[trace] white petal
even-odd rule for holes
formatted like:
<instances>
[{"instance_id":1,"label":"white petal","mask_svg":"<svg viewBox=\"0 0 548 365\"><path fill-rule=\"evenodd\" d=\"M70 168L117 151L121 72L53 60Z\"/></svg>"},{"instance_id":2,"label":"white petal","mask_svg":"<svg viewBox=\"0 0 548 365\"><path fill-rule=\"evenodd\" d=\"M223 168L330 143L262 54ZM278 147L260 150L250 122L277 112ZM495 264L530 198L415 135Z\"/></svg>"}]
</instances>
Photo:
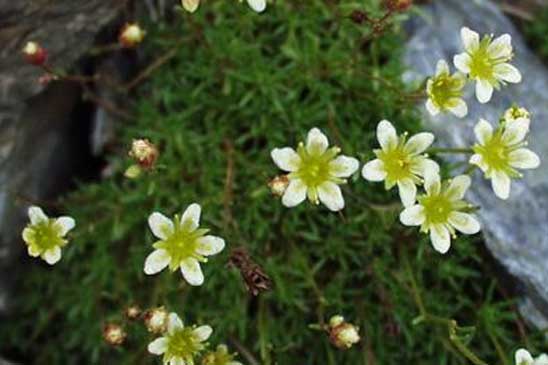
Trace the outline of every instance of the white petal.
<instances>
[{"instance_id":1,"label":"white petal","mask_svg":"<svg viewBox=\"0 0 548 365\"><path fill-rule=\"evenodd\" d=\"M445 74L449 73L449 67L446 61L442 59L441 59L437 61L435 75L438 76L441 74Z\"/></svg>"},{"instance_id":2,"label":"white petal","mask_svg":"<svg viewBox=\"0 0 548 365\"><path fill-rule=\"evenodd\" d=\"M49 221L48 220L48 218L41 208L37 206L31 206L28 210L28 215L30 220L33 225L41 223Z\"/></svg>"},{"instance_id":3,"label":"white petal","mask_svg":"<svg viewBox=\"0 0 548 365\"><path fill-rule=\"evenodd\" d=\"M548 365L548 355L546 354L541 354L535 359L534 364L535 365Z\"/></svg>"},{"instance_id":4,"label":"white petal","mask_svg":"<svg viewBox=\"0 0 548 365\"><path fill-rule=\"evenodd\" d=\"M466 53L462 53L454 56L453 61L454 64L457 69L462 72L466 74L470 73L470 64L471 60L470 56Z\"/></svg>"},{"instance_id":5,"label":"white petal","mask_svg":"<svg viewBox=\"0 0 548 365\"><path fill-rule=\"evenodd\" d=\"M191 364L186 364L182 357L174 357L170 360L169 365L189 365Z\"/></svg>"},{"instance_id":6,"label":"white petal","mask_svg":"<svg viewBox=\"0 0 548 365\"><path fill-rule=\"evenodd\" d=\"M159 355L163 354L167 350L168 344L168 339L164 337L160 337L149 343L148 348L148 352L152 354Z\"/></svg>"},{"instance_id":7,"label":"white petal","mask_svg":"<svg viewBox=\"0 0 548 365\"><path fill-rule=\"evenodd\" d=\"M405 151L411 154L419 154L423 152L433 143L434 139L434 134L426 132L422 132L417 134L413 136L406 142L405 147Z\"/></svg>"},{"instance_id":8,"label":"white petal","mask_svg":"<svg viewBox=\"0 0 548 365\"><path fill-rule=\"evenodd\" d=\"M309 131L307 138L306 148L309 154L314 155L321 155L327 150L329 143L327 138L318 128L314 128Z\"/></svg>"},{"instance_id":9,"label":"white petal","mask_svg":"<svg viewBox=\"0 0 548 365\"><path fill-rule=\"evenodd\" d=\"M289 184L283 195L282 200L282 204L287 207L293 207L299 204L305 200L306 196L307 188L303 181L299 179L292 179Z\"/></svg>"},{"instance_id":10,"label":"white petal","mask_svg":"<svg viewBox=\"0 0 548 365\"><path fill-rule=\"evenodd\" d=\"M275 164L281 169L288 172L293 172L299 169L301 163L301 159L297 153L293 149L289 147L283 148L276 148L271 151L271 156Z\"/></svg>"},{"instance_id":11,"label":"white petal","mask_svg":"<svg viewBox=\"0 0 548 365\"><path fill-rule=\"evenodd\" d=\"M194 203L190 205L189 205L183 214L181 218L181 224L189 224L190 226L191 232L199 227L200 218L201 214L201 206L198 204Z\"/></svg>"},{"instance_id":12,"label":"white petal","mask_svg":"<svg viewBox=\"0 0 548 365\"><path fill-rule=\"evenodd\" d=\"M196 11L200 3L200 0L182 0L182 5L185 10L192 13Z\"/></svg>"},{"instance_id":13,"label":"white petal","mask_svg":"<svg viewBox=\"0 0 548 365\"><path fill-rule=\"evenodd\" d=\"M227 365L244 365L241 362L237 361L231 361L226 364ZM542 365L544 365L543 363Z\"/></svg>"},{"instance_id":14,"label":"white petal","mask_svg":"<svg viewBox=\"0 0 548 365\"><path fill-rule=\"evenodd\" d=\"M449 223L456 229L461 232L465 234L474 234L480 232L480 225L476 218L470 214L459 212L451 212L449 216Z\"/></svg>"},{"instance_id":15,"label":"white petal","mask_svg":"<svg viewBox=\"0 0 548 365\"><path fill-rule=\"evenodd\" d=\"M479 121L474 128L474 129L475 136L479 144L483 145L488 142L492 138L493 134L493 129L490 123L484 119L480 119Z\"/></svg>"},{"instance_id":16,"label":"white petal","mask_svg":"<svg viewBox=\"0 0 548 365\"><path fill-rule=\"evenodd\" d=\"M429 113L433 116L435 116L439 114L440 110L433 102L430 98L426 101L425 106L426 108Z\"/></svg>"},{"instance_id":17,"label":"white petal","mask_svg":"<svg viewBox=\"0 0 548 365\"><path fill-rule=\"evenodd\" d=\"M515 168L526 169L534 169L540 166L540 160L537 154L528 149L524 148L520 148L510 153L509 158L509 162L511 166Z\"/></svg>"},{"instance_id":18,"label":"white petal","mask_svg":"<svg viewBox=\"0 0 548 365\"><path fill-rule=\"evenodd\" d=\"M424 210L423 206L417 204L407 208L403 210L400 214L399 218L402 224L409 226L418 226L424 223L425 219Z\"/></svg>"},{"instance_id":19,"label":"white petal","mask_svg":"<svg viewBox=\"0 0 548 365\"><path fill-rule=\"evenodd\" d=\"M63 216L56 219L55 224L59 227L61 236L64 236L71 230L75 227L75 220L71 217L65 216Z\"/></svg>"},{"instance_id":20,"label":"white petal","mask_svg":"<svg viewBox=\"0 0 548 365\"><path fill-rule=\"evenodd\" d=\"M173 222L165 216L158 212L154 212L149 216L148 221L149 226L152 232L156 237L161 239L165 239L172 235L174 230Z\"/></svg>"},{"instance_id":21,"label":"white petal","mask_svg":"<svg viewBox=\"0 0 548 365\"><path fill-rule=\"evenodd\" d=\"M489 166L486 164L481 155L477 154L473 154L469 160L469 163L472 164L476 165L484 172L488 170Z\"/></svg>"},{"instance_id":22,"label":"white petal","mask_svg":"<svg viewBox=\"0 0 548 365\"><path fill-rule=\"evenodd\" d=\"M518 365L533 365L534 360L530 353L527 350L523 349L518 349L515 354L515 364Z\"/></svg>"},{"instance_id":23,"label":"white petal","mask_svg":"<svg viewBox=\"0 0 548 365\"><path fill-rule=\"evenodd\" d=\"M214 255L222 251L225 246L225 242L222 238L214 236L209 235L199 238L197 241L198 246L197 249L197 253L207 256Z\"/></svg>"},{"instance_id":24,"label":"white petal","mask_svg":"<svg viewBox=\"0 0 548 365\"><path fill-rule=\"evenodd\" d=\"M27 250L29 255L32 257L36 257L40 256L41 252L36 246L32 245L30 246L28 246Z\"/></svg>"},{"instance_id":25,"label":"white petal","mask_svg":"<svg viewBox=\"0 0 548 365\"><path fill-rule=\"evenodd\" d=\"M488 46L487 51L489 57L493 59L504 58L510 57L512 53L511 36L508 34L503 34L492 41L490 45Z\"/></svg>"},{"instance_id":26,"label":"white petal","mask_svg":"<svg viewBox=\"0 0 548 365\"><path fill-rule=\"evenodd\" d=\"M377 138L379 143L383 149L388 149L392 146L394 146L398 143L398 139L395 128L393 126L390 122L386 120L382 120L377 127Z\"/></svg>"},{"instance_id":27,"label":"white petal","mask_svg":"<svg viewBox=\"0 0 548 365\"><path fill-rule=\"evenodd\" d=\"M364 179L371 181L381 181L385 179L387 175L386 171L384 169L384 163L378 159L367 162L362 169L362 175Z\"/></svg>"},{"instance_id":28,"label":"white petal","mask_svg":"<svg viewBox=\"0 0 548 365\"><path fill-rule=\"evenodd\" d=\"M180 263L182 275L189 284L193 286L198 286L202 285L204 281L204 277L199 263L196 259L192 258L187 258Z\"/></svg>"},{"instance_id":29,"label":"white petal","mask_svg":"<svg viewBox=\"0 0 548 365\"><path fill-rule=\"evenodd\" d=\"M211 335L213 331L211 327L207 325L203 325L193 330L193 334L198 341L201 342L206 341Z\"/></svg>"},{"instance_id":30,"label":"white petal","mask_svg":"<svg viewBox=\"0 0 548 365\"><path fill-rule=\"evenodd\" d=\"M418 175L423 176L430 173L431 174L439 174L439 165L433 160L426 158L420 158L416 164L412 168L412 172Z\"/></svg>"},{"instance_id":31,"label":"white petal","mask_svg":"<svg viewBox=\"0 0 548 365\"><path fill-rule=\"evenodd\" d=\"M449 111L459 118L463 118L467 115L468 111L467 105L464 100L459 98L455 98L454 102L454 106L450 107Z\"/></svg>"},{"instance_id":32,"label":"white petal","mask_svg":"<svg viewBox=\"0 0 548 365\"><path fill-rule=\"evenodd\" d=\"M449 198L453 200L461 200L464 196L471 184L471 178L467 175L460 175L451 179L450 183L447 189L446 193Z\"/></svg>"},{"instance_id":33,"label":"white petal","mask_svg":"<svg viewBox=\"0 0 548 365\"><path fill-rule=\"evenodd\" d=\"M161 271L169 265L171 259L167 251L162 249L158 249L149 254L145 261L144 272L148 275L152 275L157 273Z\"/></svg>"},{"instance_id":34,"label":"white petal","mask_svg":"<svg viewBox=\"0 0 548 365\"><path fill-rule=\"evenodd\" d=\"M404 179L397 182L400 198L404 207L409 207L415 203L416 199L417 188L412 179Z\"/></svg>"},{"instance_id":35,"label":"white petal","mask_svg":"<svg viewBox=\"0 0 548 365\"><path fill-rule=\"evenodd\" d=\"M318 186L318 193L320 201L331 211L339 211L344 208L345 204L340 187L336 184L332 182L328 181Z\"/></svg>"},{"instance_id":36,"label":"white petal","mask_svg":"<svg viewBox=\"0 0 548 365\"><path fill-rule=\"evenodd\" d=\"M55 246L55 247L48 250L44 252L43 257L48 264L52 265L58 262L61 258L61 249L59 246Z\"/></svg>"},{"instance_id":37,"label":"white petal","mask_svg":"<svg viewBox=\"0 0 548 365\"><path fill-rule=\"evenodd\" d=\"M507 124L503 133L502 139L506 144L511 145L519 143L523 141L529 131L530 119L521 118Z\"/></svg>"},{"instance_id":38,"label":"white petal","mask_svg":"<svg viewBox=\"0 0 548 365\"><path fill-rule=\"evenodd\" d=\"M430 170L426 170L424 176L424 187L427 193L431 195L434 194L438 194L441 188L441 183L440 178L439 171Z\"/></svg>"},{"instance_id":39,"label":"white petal","mask_svg":"<svg viewBox=\"0 0 548 365\"><path fill-rule=\"evenodd\" d=\"M494 171L491 177L491 182L493 190L497 196L501 199L505 200L509 197L510 191L511 179L506 173L498 171Z\"/></svg>"},{"instance_id":40,"label":"white petal","mask_svg":"<svg viewBox=\"0 0 548 365\"><path fill-rule=\"evenodd\" d=\"M343 177L341 178L349 177L357 171L359 167L359 161L354 158L341 155L329 163L330 172L333 176L338 177Z\"/></svg>"},{"instance_id":41,"label":"white petal","mask_svg":"<svg viewBox=\"0 0 548 365\"><path fill-rule=\"evenodd\" d=\"M451 240L449 231L443 224L438 224L431 227L430 236L432 244L435 250L443 254L449 251L450 245Z\"/></svg>"},{"instance_id":42,"label":"white petal","mask_svg":"<svg viewBox=\"0 0 548 365\"><path fill-rule=\"evenodd\" d=\"M504 64L499 64L494 66L494 74L497 79L512 83L517 83L521 82L522 78L520 71L512 65L507 63L502 63Z\"/></svg>"},{"instance_id":43,"label":"white petal","mask_svg":"<svg viewBox=\"0 0 548 365\"><path fill-rule=\"evenodd\" d=\"M493 90L493 86L486 80L482 79L478 79L476 82L476 96L479 102L481 103L485 103L489 102L492 96Z\"/></svg>"},{"instance_id":44,"label":"white petal","mask_svg":"<svg viewBox=\"0 0 548 365\"><path fill-rule=\"evenodd\" d=\"M478 48L479 46L479 35L477 32L473 31L467 27L462 27L460 32L462 41L465 49L468 51L472 51Z\"/></svg>"},{"instance_id":45,"label":"white petal","mask_svg":"<svg viewBox=\"0 0 548 365\"><path fill-rule=\"evenodd\" d=\"M167 328L169 333L172 334L177 331L181 330L184 328L184 324L180 318L177 314L173 312L169 314L168 319Z\"/></svg>"},{"instance_id":46,"label":"white petal","mask_svg":"<svg viewBox=\"0 0 548 365\"><path fill-rule=\"evenodd\" d=\"M259 13L264 11L266 8L266 0L247 0L247 1L249 5L254 11L259 12Z\"/></svg>"}]
</instances>

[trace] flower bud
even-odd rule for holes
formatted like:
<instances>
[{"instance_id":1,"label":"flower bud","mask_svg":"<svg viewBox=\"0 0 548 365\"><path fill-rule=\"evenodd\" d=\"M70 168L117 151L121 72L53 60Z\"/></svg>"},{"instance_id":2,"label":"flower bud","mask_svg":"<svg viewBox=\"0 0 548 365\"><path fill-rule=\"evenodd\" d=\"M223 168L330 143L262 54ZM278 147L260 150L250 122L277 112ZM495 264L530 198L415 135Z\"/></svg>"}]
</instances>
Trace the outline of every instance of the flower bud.
<instances>
[{"instance_id":1,"label":"flower bud","mask_svg":"<svg viewBox=\"0 0 548 365\"><path fill-rule=\"evenodd\" d=\"M144 315L143 319L148 331L156 334L160 334L164 333L167 329L167 323L169 314L164 307L159 307L157 308L149 309Z\"/></svg>"},{"instance_id":2,"label":"flower bud","mask_svg":"<svg viewBox=\"0 0 548 365\"><path fill-rule=\"evenodd\" d=\"M136 23L127 23L122 29L119 35L119 41L122 46L128 48L132 48L136 46L142 42L146 34L146 32L140 28L140 26Z\"/></svg>"},{"instance_id":3,"label":"flower bud","mask_svg":"<svg viewBox=\"0 0 548 365\"><path fill-rule=\"evenodd\" d=\"M141 314L141 309L136 305L130 305L132 306L128 306L125 310L125 315L128 319L133 320L137 319Z\"/></svg>"},{"instance_id":4,"label":"flower bud","mask_svg":"<svg viewBox=\"0 0 548 365\"><path fill-rule=\"evenodd\" d=\"M268 183L268 185L273 195L276 196L280 197L283 195L289 184L289 180L287 176L288 175L281 175L277 176Z\"/></svg>"},{"instance_id":5,"label":"flower bud","mask_svg":"<svg viewBox=\"0 0 548 365\"><path fill-rule=\"evenodd\" d=\"M202 359L201 365L225 365L242 364L233 359L238 355L235 353L229 353L227 345L221 344L217 346L216 351L210 351L205 354Z\"/></svg>"},{"instance_id":6,"label":"flower bud","mask_svg":"<svg viewBox=\"0 0 548 365\"><path fill-rule=\"evenodd\" d=\"M151 169L154 165L157 159L159 154L157 148L150 142L146 139L136 139L138 140L133 140L131 149L128 155L131 157L138 163L140 167L146 170Z\"/></svg>"},{"instance_id":7,"label":"flower bud","mask_svg":"<svg viewBox=\"0 0 548 365\"><path fill-rule=\"evenodd\" d=\"M359 24L363 24L368 18L366 13L362 11L358 10L355 10L350 14L350 18L354 23Z\"/></svg>"},{"instance_id":8,"label":"flower bud","mask_svg":"<svg viewBox=\"0 0 548 365\"><path fill-rule=\"evenodd\" d=\"M522 118L526 119L530 119L530 114L528 110L522 107L514 106L512 106L506 110L503 116L503 121L507 123L510 123L517 120Z\"/></svg>"},{"instance_id":9,"label":"flower bud","mask_svg":"<svg viewBox=\"0 0 548 365\"><path fill-rule=\"evenodd\" d=\"M386 8L390 11L397 12L401 12L405 11L409 9L413 3L413 1L411 0L386 0L384 1Z\"/></svg>"},{"instance_id":10,"label":"flower bud","mask_svg":"<svg viewBox=\"0 0 548 365\"><path fill-rule=\"evenodd\" d=\"M31 41L26 43L26 44L22 51L25 58L28 63L33 65L40 66L44 65L47 59L47 51L37 43Z\"/></svg>"},{"instance_id":11,"label":"flower bud","mask_svg":"<svg viewBox=\"0 0 548 365\"><path fill-rule=\"evenodd\" d=\"M337 348L342 349L348 349L360 341L359 328L351 323L345 322L343 317L339 315L332 317L329 322L329 336L330 340Z\"/></svg>"},{"instance_id":12,"label":"flower bud","mask_svg":"<svg viewBox=\"0 0 548 365\"><path fill-rule=\"evenodd\" d=\"M128 167L124 173L124 176L130 179L135 179L139 177L141 175L142 171L141 167L138 165L132 165Z\"/></svg>"},{"instance_id":13,"label":"flower bud","mask_svg":"<svg viewBox=\"0 0 548 365\"><path fill-rule=\"evenodd\" d=\"M187 11L191 13L194 13L198 8L200 4L200 0L181 0L181 4L183 8Z\"/></svg>"},{"instance_id":14,"label":"flower bud","mask_svg":"<svg viewBox=\"0 0 548 365\"><path fill-rule=\"evenodd\" d=\"M127 334L121 326L117 324L113 323L109 323L104 326L103 331L103 337L105 341L110 345L114 346L118 346L122 345L125 341Z\"/></svg>"}]
</instances>

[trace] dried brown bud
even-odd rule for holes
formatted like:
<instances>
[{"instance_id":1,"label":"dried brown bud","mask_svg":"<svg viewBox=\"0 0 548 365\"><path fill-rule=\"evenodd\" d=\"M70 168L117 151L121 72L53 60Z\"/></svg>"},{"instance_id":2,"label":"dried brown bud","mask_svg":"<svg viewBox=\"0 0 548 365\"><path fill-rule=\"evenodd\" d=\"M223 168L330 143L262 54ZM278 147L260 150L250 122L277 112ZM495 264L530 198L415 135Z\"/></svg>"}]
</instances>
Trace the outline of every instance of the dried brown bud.
<instances>
[{"instance_id":1,"label":"dried brown bud","mask_svg":"<svg viewBox=\"0 0 548 365\"><path fill-rule=\"evenodd\" d=\"M163 306L161 307L153 308L146 311L143 317L144 322L147 329L150 333L160 334L164 333L167 329L168 316L169 314Z\"/></svg>"},{"instance_id":2,"label":"dried brown bud","mask_svg":"<svg viewBox=\"0 0 548 365\"><path fill-rule=\"evenodd\" d=\"M407 10L412 6L413 2L412 0L385 0L385 4L386 8L390 11L397 12L402 12Z\"/></svg>"},{"instance_id":3,"label":"dried brown bud","mask_svg":"<svg viewBox=\"0 0 548 365\"><path fill-rule=\"evenodd\" d=\"M253 296L257 296L261 292L270 290L272 285L271 279L268 276L259 265L253 262L249 254L246 249L242 247L239 247L232 250L229 259L229 265L237 268L240 272L241 276L244 281L246 288Z\"/></svg>"},{"instance_id":4,"label":"dried brown bud","mask_svg":"<svg viewBox=\"0 0 548 365\"><path fill-rule=\"evenodd\" d=\"M351 348L352 346L360 341L359 328L351 323L345 322L343 317L339 315L331 317L329 324L329 339L337 348L345 350Z\"/></svg>"},{"instance_id":5,"label":"dried brown bud","mask_svg":"<svg viewBox=\"0 0 548 365\"><path fill-rule=\"evenodd\" d=\"M287 176L288 175L280 175L278 176L277 176L268 183L268 185L273 195L280 197L283 195L289 184L289 180Z\"/></svg>"},{"instance_id":6,"label":"dried brown bud","mask_svg":"<svg viewBox=\"0 0 548 365\"><path fill-rule=\"evenodd\" d=\"M132 320L138 319L142 312L140 308L136 305L131 305L126 308L124 313L127 318L131 320Z\"/></svg>"},{"instance_id":7,"label":"dried brown bud","mask_svg":"<svg viewBox=\"0 0 548 365\"><path fill-rule=\"evenodd\" d=\"M136 46L142 42L146 34L146 32L140 28L139 24L133 23L127 23L122 29L119 35L119 41L122 46L128 48L132 48Z\"/></svg>"},{"instance_id":8,"label":"dried brown bud","mask_svg":"<svg viewBox=\"0 0 548 365\"><path fill-rule=\"evenodd\" d=\"M146 170L153 168L157 159L159 155L158 150L155 145L151 143L148 139L136 139L138 140L133 140L131 149L129 152L129 156L135 160L139 165L142 168Z\"/></svg>"},{"instance_id":9,"label":"dried brown bud","mask_svg":"<svg viewBox=\"0 0 548 365\"><path fill-rule=\"evenodd\" d=\"M363 24L368 18L366 13L362 11L358 10L355 10L350 14L350 18L354 23L359 24Z\"/></svg>"},{"instance_id":10,"label":"dried brown bud","mask_svg":"<svg viewBox=\"0 0 548 365\"><path fill-rule=\"evenodd\" d=\"M45 64L48 55L46 50L39 44L35 42L27 42L25 46L22 51L26 61L30 64L38 66L41 66Z\"/></svg>"},{"instance_id":11,"label":"dried brown bud","mask_svg":"<svg viewBox=\"0 0 548 365\"><path fill-rule=\"evenodd\" d=\"M113 323L109 323L104 326L103 331L103 337L106 343L112 346L118 346L122 345L125 341L127 334L121 326L117 324Z\"/></svg>"}]
</instances>

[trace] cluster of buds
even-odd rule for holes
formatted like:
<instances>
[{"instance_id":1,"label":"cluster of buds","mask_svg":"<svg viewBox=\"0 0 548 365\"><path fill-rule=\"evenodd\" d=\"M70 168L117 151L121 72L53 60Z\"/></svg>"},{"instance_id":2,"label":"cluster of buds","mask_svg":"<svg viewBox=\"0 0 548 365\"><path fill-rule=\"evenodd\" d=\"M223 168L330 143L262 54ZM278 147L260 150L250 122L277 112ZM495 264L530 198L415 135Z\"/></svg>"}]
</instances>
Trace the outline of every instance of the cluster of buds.
<instances>
[{"instance_id":1,"label":"cluster of buds","mask_svg":"<svg viewBox=\"0 0 548 365\"><path fill-rule=\"evenodd\" d=\"M335 315L330 319L328 328L329 334L329 338L333 345L340 349L345 350L351 348L352 346L360 341L359 331L358 327L352 324L345 321L343 316L339 315Z\"/></svg>"},{"instance_id":2,"label":"cluster of buds","mask_svg":"<svg viewBox=\"0 0 548 365\"><path fill-rule=\"evenodd\" d=\"M289 184L289 179L287 175L280 175L278 176L277 176L268 183L268 185L273 195L278 197L282 197L286 190Z\"/></svg>"},{"instance_id":3,"label":"cluster of buds","mask_svg":"<svg viewBox=\"0 0 548 365\"><path fill-rule=\"evenodd\" d=\"M143 40L146 34L146 33L138 24L134 23L127 23L122 29L119 35L119 41L122 46L126 48L133 48L140 44Z\"/></svg>"},{"instance_id":4,"label":"cluster of buds","mask_svg":"<svg viewBox=\"0 0 548 365\"><path fill-rule=\"evenodd\" d=\"M104 326L103 331L103 337L106 343L112 346L120 346L126 341L127 334L123 328L118 324L113 323L109 323Z\"/></svg>"},{"instance_id":5,"label":"cluster of buds","mask_svg":"<svg viewBox=\"0 0 548 365\"><path fill-rule=\"evenodd\" d=\"M384 2L385 6L389 11L394 12L402 12L407 10L412 6L413 2L412 0L385 0Z\"/></svg>"},{"instance_id":6,"label":"cluster of buds","mask_svg":"<svg viewBox=\"0 0 548 365\"><path fill-rule=\"evenodd\" d=\"M138 140L133 140L131 148L128 154L136 163L136 164L130 166L125 172L125 176L129 178L136 178L140 175L143 170L150 170L154 167L156 162L159 155L158 148L147 139L136 139Z\"/></svg>"},{"instance_id":7,"label":"cluster of buds","mask_svg":"<svg viewBox=\"0 0 548 365\"><path fill-rule=\"evenodd\" d=\"M163 334L167 329L168 318L169 314L166 309L162 306L163 307L159 307L147 310L144 315L143 318L145 325L148 331L155 334Z\"/></svg>"},{"instance_id":8,"label":"cluster of buds","mask_svg":"<svg viewBox=\"0 0 548 365\"><path fill-rule=\"evenodd\" d=\"M30 41L26 43L26 44L22 50L24 56L26 61L30 64L37 66L43 66L46 62L48 54L46 50L39 44L36 42Z\"/></svg>"},{"instance_id":9,"label":"cluster of buds","mask_svg":"<svg viewBox=\"0 0 548 365\"><path fill-rule=\"evenodd\" d=\"M129 319L130 320L135 320L139 318L142 312L140 308L136 305L131 305L127 307L124 312L125 317Z\"/></svg>"}]
</instances>

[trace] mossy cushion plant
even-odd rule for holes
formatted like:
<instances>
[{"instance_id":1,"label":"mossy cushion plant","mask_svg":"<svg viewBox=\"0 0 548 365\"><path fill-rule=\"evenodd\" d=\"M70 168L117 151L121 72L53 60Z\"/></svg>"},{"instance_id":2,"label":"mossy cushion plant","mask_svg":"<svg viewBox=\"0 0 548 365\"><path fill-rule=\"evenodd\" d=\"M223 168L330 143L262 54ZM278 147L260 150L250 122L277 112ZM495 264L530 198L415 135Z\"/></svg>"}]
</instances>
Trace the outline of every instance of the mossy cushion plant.
<instances>
[{"instance_id":1,"label":"mossy cushion plant","mask_svg":"<svg viewBox=\"0 0 548 365\"><path fill-rule=\"evenodd\" d=\"M78 222L61 261L52 267L25 258L26 273L17 290L16 312L9 324L0 327L0 350L37 364L160 364L164 360L181 356L205 364L242 362L250 365L419 364L424 365L513 364L513 351L522 345L540 353L543 335L524 329L505 287L498 282L493 265L477 236L460 236L451 242L451 251L444 256L434 250L426 236L397 222L403 208L396 190L364 180L353 166L348 176L323 167L339 153L357 158L361 165L376 158L373 149L378 148L376 131L379 120L388 119L398 131L414 134L422 130L415 102L422 93L400 81L404 68L399 58L404 39L395 16L371 26L351 11L367 11L367 19L382 19L385 10L378 3L315 1L298 2L278 1L260 15L234 1L206 2L194 14L178 14L170 23L148 24L144 49L151 57L178 47L176 55L141 87L133 111L135 119L118 124L117 152L108 157L113 174L98 182L84 184L62 200L62 211ZM289 209L269 191L268 182L281 173L272 160L271 151L284 146L298 146L315 127L337 148L324 160L314 157L323 178L342 188L345 206L304 202ZM196 246L184 256L206 261L204 231L194 238L194 221L150 216L155 211L173 217L194 203L201 205L200 224L222 238L207 240L208 264L202 265L203 277L195 277L195 267L183 267L183 276L161 268L179 266L156 252L146 276L144 269L146 257L169 240L179 225ZM236 247L255 263L249 267L271 280L256 297L248 292L237 265L227 265ZM126 153L133 139L147 139L133 157L153 146L153 165L128 178L123 173L133 163ZM136 308L149 309L144 327ZM307 198L325 203L315 187ZM410 180L422 184L421 175L409 172ZM439 161L443 175L451 174L449 167ZM103 341L102 329L110 329L105 337L114 347ZM317 175L308 182L321 184ZM310 157L301 147L299 156ZM288 179L303 178L298 173Z\"/></svg>"}]
</instances>

